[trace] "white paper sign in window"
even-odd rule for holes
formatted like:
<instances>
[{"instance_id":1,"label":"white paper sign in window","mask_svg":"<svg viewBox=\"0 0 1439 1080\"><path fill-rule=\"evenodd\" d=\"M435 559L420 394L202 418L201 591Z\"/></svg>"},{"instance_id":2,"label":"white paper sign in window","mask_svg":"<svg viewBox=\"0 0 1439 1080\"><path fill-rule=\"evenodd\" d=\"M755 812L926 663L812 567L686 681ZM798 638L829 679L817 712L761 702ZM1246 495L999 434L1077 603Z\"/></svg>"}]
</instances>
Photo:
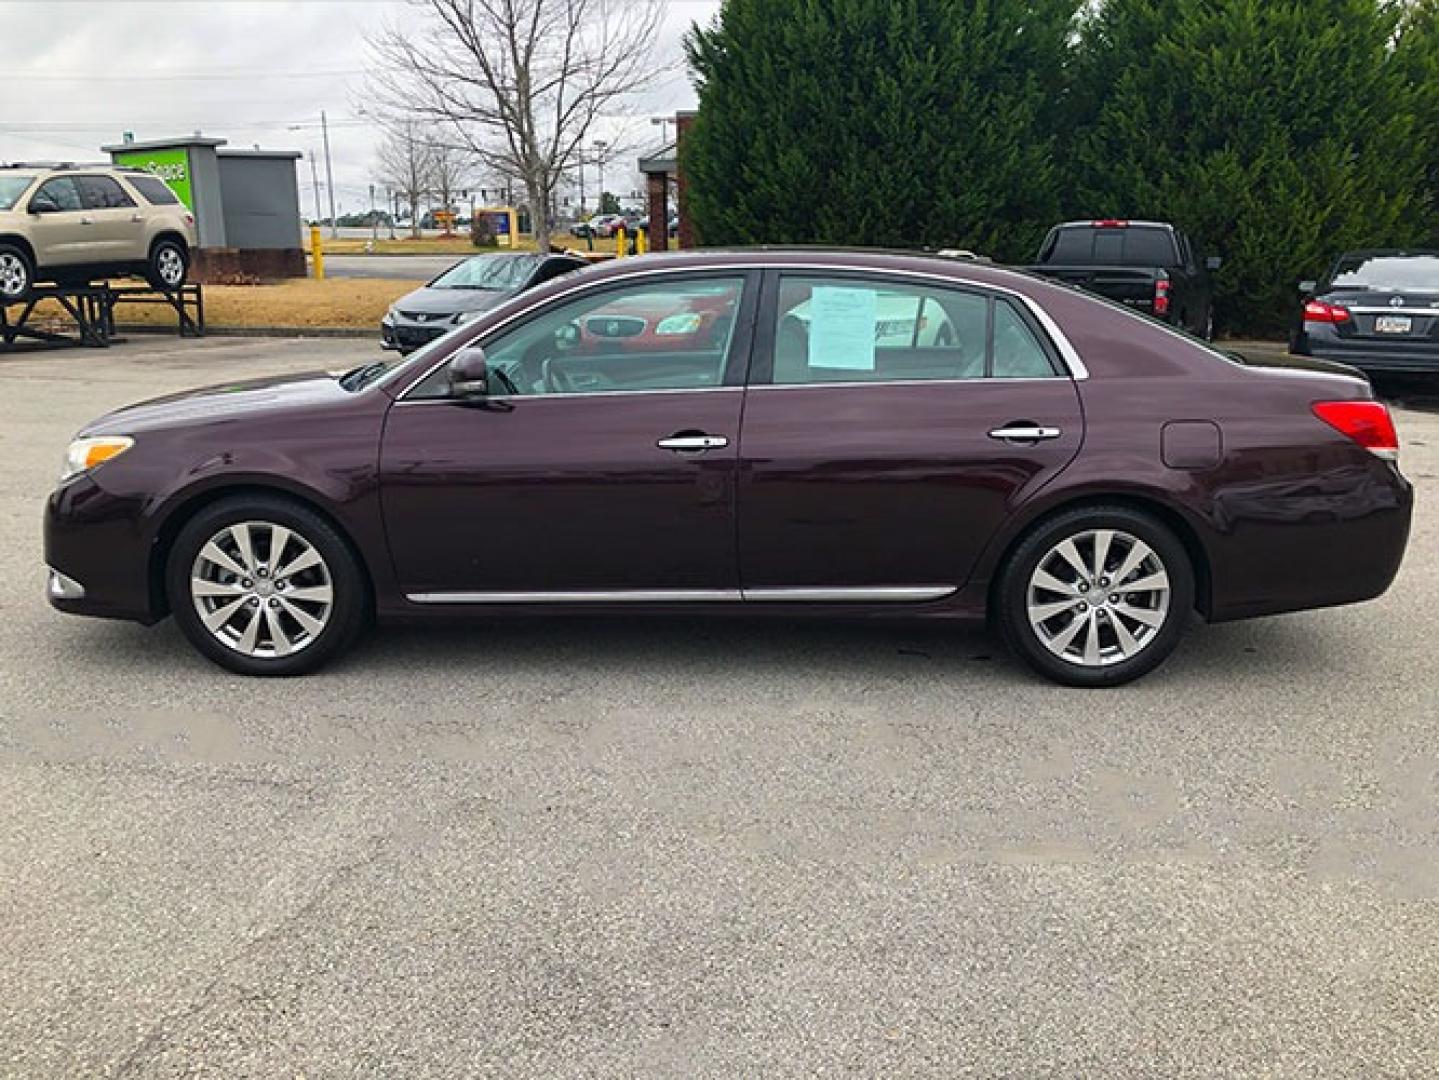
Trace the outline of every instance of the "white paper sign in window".
<instances>
[{"instance_id":1,"label":"white paper sign in window","mask_svg":"<svg viewBox=\"0 0 1439 1080\"><path fill-rule=\"evenodd\" d=\"M808 363L811 368L828 368L874 372L876 365L877 295L875 290L849 287L814 286L811 297Z\"/></svg>"}]
</instances>

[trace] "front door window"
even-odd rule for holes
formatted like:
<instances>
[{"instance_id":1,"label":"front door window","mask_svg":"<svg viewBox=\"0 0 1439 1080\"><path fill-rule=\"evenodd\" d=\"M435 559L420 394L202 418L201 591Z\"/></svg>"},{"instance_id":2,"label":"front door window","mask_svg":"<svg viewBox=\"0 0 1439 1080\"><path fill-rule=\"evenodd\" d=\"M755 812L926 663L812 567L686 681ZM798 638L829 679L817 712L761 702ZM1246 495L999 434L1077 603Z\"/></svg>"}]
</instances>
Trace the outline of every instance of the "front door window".
<instances>
[{"instance_id":1,"label":"front door window","mask_svg":"<svg viewBox=\"0 0 1439 1080\"><path fill-rule=\"evenodd\" d=\"M745 283L743 276L656 281L617 289L591 291L578 299L562 303L484 343L496 395L522 397L550 395L707 389L724 385ZM415 389L414 397L444 396L444 378L431 376Z\"/></svg>"}]
</instances>

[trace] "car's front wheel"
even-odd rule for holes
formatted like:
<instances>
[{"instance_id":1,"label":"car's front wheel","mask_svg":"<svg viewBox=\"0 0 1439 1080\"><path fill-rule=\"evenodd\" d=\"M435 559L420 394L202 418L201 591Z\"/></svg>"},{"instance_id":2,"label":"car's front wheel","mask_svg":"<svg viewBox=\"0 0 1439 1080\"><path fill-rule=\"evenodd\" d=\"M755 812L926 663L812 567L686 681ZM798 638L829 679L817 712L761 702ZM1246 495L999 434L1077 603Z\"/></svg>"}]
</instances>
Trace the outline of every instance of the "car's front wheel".
<instances>
[{"instance_id":1,"label":"car's front wheel","mask_svg":"<svg viewBox=\"0 0 1439 1080\"><path fill-rule=\"evenodd\" d=\"M162 238L153 245L147 267L146 278L152 286L163 291L175 291L185 284L189 266L189 254L184 243L170 238Z\"/></svg>"},{"instance_id":2,"label":"car's front wheel","mask_svg":"<svg viewBox=\"0 0 1439 1080\"><path fill-rule=\"evenodd\" d=\"M34 268L28 256L24 250L12 244L0 244L0 302L7 303L22 302L27 299L34 282Z\"/></svg>"},{"instance_id":3,"label":"car's front wheel","mask_svg":"<svg viewBox=\"0 0 1439 1080\"><path fill-rule=\"evenodd\" d=\"M997 621L1009 646L1033 668L1061 684L1084 687L1113 687L1133 680L1156 668L1175 648L1194 604L1194 573L1185 547L1172 531L1152 516L1124 506L1096 506L1062 512L1043 522L1021 542L1006 562L996 589Z\"/></svg>"},{"instance_id":4,"label":"car's front wheel","mask_svg":"<svg viewBox=\"0 0 1439 1080\"><path fill-rule=\"evenodd\" d=\"M349 647L366 625L370 598L364 573L347 543L323 517L301 504L283 498L259 495L228 498L202 510L181 529L168 556L166 582L171 609L186 637L204 656L237 673L260 675L296 675L311 672Z\"/></svg>"}]
</instances>

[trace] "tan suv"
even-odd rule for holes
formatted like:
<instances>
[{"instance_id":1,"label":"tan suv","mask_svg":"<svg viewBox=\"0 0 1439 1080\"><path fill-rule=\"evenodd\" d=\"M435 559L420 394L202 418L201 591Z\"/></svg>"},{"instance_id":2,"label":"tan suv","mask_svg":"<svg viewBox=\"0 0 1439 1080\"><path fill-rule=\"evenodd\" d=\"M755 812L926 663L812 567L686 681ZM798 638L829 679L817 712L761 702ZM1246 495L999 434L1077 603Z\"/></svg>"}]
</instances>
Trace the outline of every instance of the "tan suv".
<instances>
[{"instance_id":1,"label":"tan suv","mask_svg":"<svg viewBox=\"0 0 1439 1080\"><path fill-rule=\"evenodd\" d=\"M184 285L196 236L194 217L162 180L140 170L101 165L20 165L0 166L0 304L24 300L38 280L70 285L113 276L140 275L158 289L172 290Z\"/></svg>"}]
</instances>

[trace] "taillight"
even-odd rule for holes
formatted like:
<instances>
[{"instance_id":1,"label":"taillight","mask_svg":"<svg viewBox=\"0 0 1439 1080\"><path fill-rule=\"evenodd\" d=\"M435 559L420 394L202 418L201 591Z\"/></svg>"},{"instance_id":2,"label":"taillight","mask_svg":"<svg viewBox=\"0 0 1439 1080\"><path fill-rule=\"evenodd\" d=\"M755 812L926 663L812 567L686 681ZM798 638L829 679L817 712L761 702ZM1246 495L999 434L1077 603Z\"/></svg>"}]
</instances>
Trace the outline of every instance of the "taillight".
<instances>
[{"instance_id":1,"label":"taillight","mask_svg":"<svg viewBox=\"0 0 1439 1080\"><path fill-rule=\"evenodd\" d=\"M1347 322L1350 318L1350 312L1344 307L1316 300L1309 300L1304 307L1303 317L1305 322L1335 324Z\"/></svg>"},{"instance_id":2,"label":"taillight","mask_svg":"<svg viewBox=\"0 0 1439 1080\"><path fill-rule=\"evenodd\" d=\"M1317 417L1377 456L1389 460L1397 460L1399 452L1398 436L1389 409L1380 402L1365 400L1323 401L1313 403L1312 410Z\"/></svg>"},{"instance_id":3,"label":"taillight","mask_svg":"<svg viewBox=\"0 0 1439 1080\"><path fill-rule=\"evenodd\" d=\"M1169 294L1171 283L1167 278L1160 278L1155 283L1155 288L1153 304L1153 312L1157 315L1167 315L1170 308L1170 299Z\"/></svg>"}]
</instances>

